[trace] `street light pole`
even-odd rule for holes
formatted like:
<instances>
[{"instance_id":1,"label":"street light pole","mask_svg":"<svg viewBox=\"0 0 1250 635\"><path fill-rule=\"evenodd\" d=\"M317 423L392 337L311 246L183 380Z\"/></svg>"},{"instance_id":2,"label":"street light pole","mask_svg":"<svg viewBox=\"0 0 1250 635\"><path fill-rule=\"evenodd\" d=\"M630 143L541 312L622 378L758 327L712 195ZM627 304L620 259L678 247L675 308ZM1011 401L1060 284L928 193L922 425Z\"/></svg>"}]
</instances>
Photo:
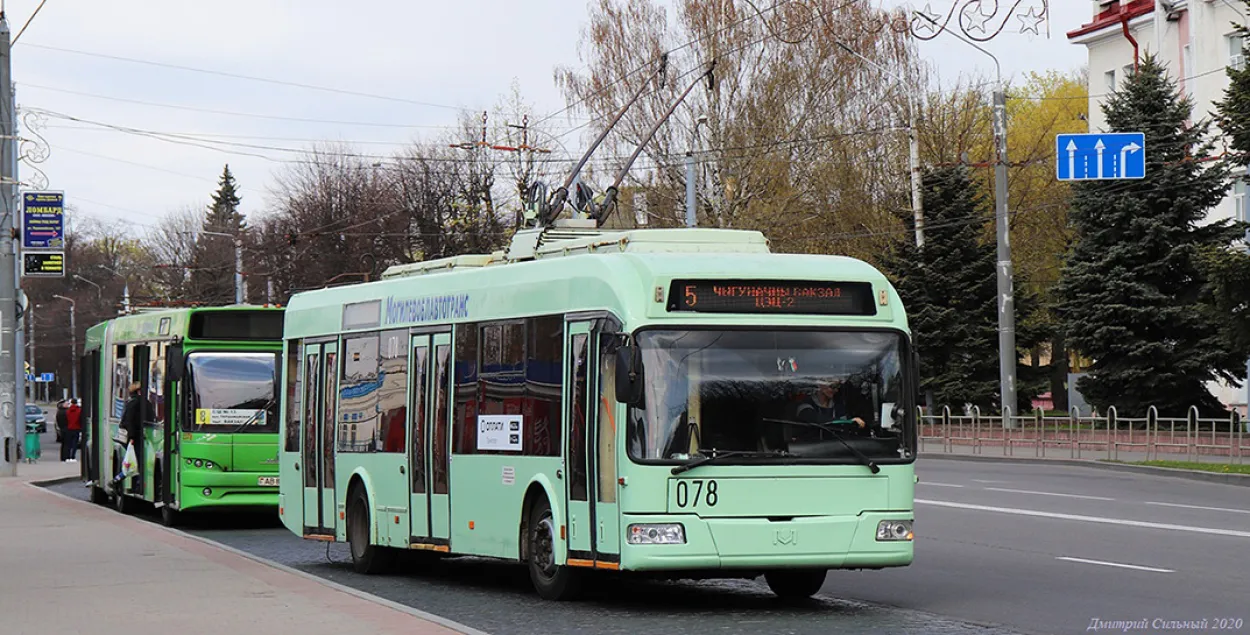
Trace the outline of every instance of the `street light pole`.
<instances>
[{"instance_id":1,"label":"street light pole","mask_svg":"<svg viewBox=\"0 0 1250 635\"><path fill-rule=\"evenodd\" d=\"M1014 421L1008 416L1016 409L1016 366L1018 357L1016 349L1014 305L1013 270L1009 233L1007 174L1007 130L1005 88L1002 80L1000 63L994 55L974 42L946 29L924 12L920 16L991 58L995 63L997 79L992 99L993 131L995 147L995 207L996 211L998 316L1001 408L1004 427L1015 428Z\"/></svg>"},{"instance_id":2,"label":"street light pole","mask_svg":"<svg viewBox=\"0 0 1250 635\"><path fill-rule=\"evenodd\" d=\"M52 297L61 299L70 303L71 352L71 373L72 377L71 394L74 399L78 398L78 364L76 337L76 321L75 317L76 309L76 304L73 299L59 295L55 295Z\"/></svg>"},{"instance_id":3,"label":"street light pole","mask_svg":"<svg viewBox=\"0 0 1250 635\"><path fill-rule=\"evenodd\" d=\"M203 234L229 237L234 239L235 253L235 304L243 304L246 296L246 287L243 277L242 266L242 240L241 236L226 233L200 230Z\"/></svg>"},{"instance_id":4,"label":"street light pole","mask_svg":"<svg viewBox=\"0 0 1250 635\"><path fill-rule=\"evenodd\" d=\"M124 283L123 294L123 306L121 314L125 315L130 313L130 295L128 278L115 270L107 266L98 264L96 267L109 272L118 277L122 278Z\"/></svg>"},{"instance_id":5,"label":"street light pole","mask_svg":"<svg viewBox=\"0 0 1250 635\"><path fill-rule=\"evenodd\" d=\"M73 274L73 278L89 284L93 286L97 289L97 294L98 298L102 298L102 287L98 284L92 281L77 274Z\"/></svg>"},{"instance_id":6,"label":"street light pole","mask_svg":"<svg viewBox=\"0 0 1250 635\"><path fill-rule=\"evenodd\" d=\"M915 117L915 106L909 93L907 100L909 155L909 167L916 247L922 248L924 244L924 221L922 191L922 177L919 157L918 140ZM860 54L838 40L837 46L848 53L888 75L901 84L903 80L898 75L882 65Z\"/></svg>"}]
</instances>

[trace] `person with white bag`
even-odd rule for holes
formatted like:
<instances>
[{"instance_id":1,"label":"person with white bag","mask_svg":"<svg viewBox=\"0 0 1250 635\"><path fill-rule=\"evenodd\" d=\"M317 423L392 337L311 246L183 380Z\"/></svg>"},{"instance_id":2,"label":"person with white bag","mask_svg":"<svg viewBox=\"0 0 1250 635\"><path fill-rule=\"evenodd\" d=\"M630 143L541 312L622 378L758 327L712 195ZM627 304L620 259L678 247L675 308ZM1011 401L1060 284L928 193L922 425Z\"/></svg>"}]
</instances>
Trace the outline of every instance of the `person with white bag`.
<instances>
[{"instance_id":1,"label":"person with white bag","mask_svg":"<svg viewBox=\"0 0 1250 635\"><path fill-rule=\"evenodd\" d=\"M126 431L127 437L127 447L117 476L114 481L114 488L118 489L126 478L130 476L136 477L132 482L135 490L142 490L142 476L141 469L143 453L143 417L142 398L140 394L141 386L139 382L132 382L129 387L129 397L124 408L120 424L121 429Z\"/></svg>"}]
</instances>

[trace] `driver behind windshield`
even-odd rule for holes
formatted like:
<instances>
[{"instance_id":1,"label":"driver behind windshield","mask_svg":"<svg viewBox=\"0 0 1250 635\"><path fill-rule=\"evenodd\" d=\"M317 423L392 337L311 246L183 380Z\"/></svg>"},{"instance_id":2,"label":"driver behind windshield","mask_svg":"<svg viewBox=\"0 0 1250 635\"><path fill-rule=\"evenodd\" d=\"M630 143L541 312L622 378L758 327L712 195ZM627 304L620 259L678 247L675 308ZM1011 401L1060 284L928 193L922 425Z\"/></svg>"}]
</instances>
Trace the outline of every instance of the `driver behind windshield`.
<instances>
[{"instance_id":1,"label":"driver behind windshield","mask_svg":"<svg viewBox=\"0 0 1250 635\"><path fill-rule=\"evenodd\" d=\"M864 429L866 425L865 421L857 416L851 416L847 401L847 389L844 380L829 377L818 380L816 390L807 396L798 407L796 414L796 419L807 423L824 424L834 421L842 421L849 420L855 423L859 429Z\"/></svg>"}]
</instances>

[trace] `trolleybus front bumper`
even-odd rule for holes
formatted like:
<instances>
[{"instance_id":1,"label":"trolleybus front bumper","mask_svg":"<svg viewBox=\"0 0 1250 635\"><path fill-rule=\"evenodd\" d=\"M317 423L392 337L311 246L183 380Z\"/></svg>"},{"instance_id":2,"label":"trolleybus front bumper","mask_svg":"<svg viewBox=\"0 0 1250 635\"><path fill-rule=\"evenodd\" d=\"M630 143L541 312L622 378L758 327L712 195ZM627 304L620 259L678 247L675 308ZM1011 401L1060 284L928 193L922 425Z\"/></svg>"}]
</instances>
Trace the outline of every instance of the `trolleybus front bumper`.
<instances>
[{"instance_id":1,"label":"trolleybus front bumper","mask_svg":"<svg viewBox=\"0 0 1250 635\"><path fill-rule=\"evenodd\" d=\"M237 508L278 507L278 485L259 485L260 479L276 477L276 473L240 472L211 472L196 470L184 470L181 480L181 489L179 499L179 507L183 510L202 507Z\"/></svg>"},{"instance_id":2,"label":"trolleybus front bumper","mask_svg":"<svg viewBox=\"0 0 1250 635\"><path fill-rule=\"evenodd\" d=\"M864 512L856 516L812 516L788 518L701 518L694 514L623 515L624 534L621 557L621 570L652 571L811 568L877 568L906 566L912 562L914 552L910 529L913 513L909 511L892 512ZM683 542L664 544L633 544L630 539L632 525L654 526L680 524ZM879 541L878 529L883 521L905 521L908 530L906 537Z\"/></svg>"}]
</instances>

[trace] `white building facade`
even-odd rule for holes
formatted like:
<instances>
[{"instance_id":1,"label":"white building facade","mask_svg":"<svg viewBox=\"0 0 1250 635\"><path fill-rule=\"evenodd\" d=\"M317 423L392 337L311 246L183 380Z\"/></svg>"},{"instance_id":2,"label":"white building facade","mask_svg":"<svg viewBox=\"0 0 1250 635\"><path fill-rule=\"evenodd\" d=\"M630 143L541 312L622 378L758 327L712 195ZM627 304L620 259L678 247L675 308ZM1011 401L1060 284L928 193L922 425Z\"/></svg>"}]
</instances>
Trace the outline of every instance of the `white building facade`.
<instances>
[{"instance_id":1,"label":"white building facade","mask_svg":"<svg viewBox=\"0 0 1250 635\"><path fill-rule=\"evenodd\" d=\"M1228 66L1243 67L1247 62L1242 56L1242 37L1234 32L1235 26L1247 24L1247 6L1239 0L1092 0L1092 20L1066 35L1072 43L1085 46L1088 52L1089 130L1093 133L1107 129L1101 107L1103 101L1133 71L1135 56L1155 55L1194 104L1194 119L1212 118L1216 102L1222 99L1229 82L1225 70ZM1208 218L1213 221L1229 218L1244 221L1249 220L1246 183L1239 179L1227 198L1211 211ZM1212 390L1222 403L1247 414L1247 390L1245 386L1211 384ZM1223 146L1217 146L1216 152L1223 152Z\"/></svg>"}]
</instances>

